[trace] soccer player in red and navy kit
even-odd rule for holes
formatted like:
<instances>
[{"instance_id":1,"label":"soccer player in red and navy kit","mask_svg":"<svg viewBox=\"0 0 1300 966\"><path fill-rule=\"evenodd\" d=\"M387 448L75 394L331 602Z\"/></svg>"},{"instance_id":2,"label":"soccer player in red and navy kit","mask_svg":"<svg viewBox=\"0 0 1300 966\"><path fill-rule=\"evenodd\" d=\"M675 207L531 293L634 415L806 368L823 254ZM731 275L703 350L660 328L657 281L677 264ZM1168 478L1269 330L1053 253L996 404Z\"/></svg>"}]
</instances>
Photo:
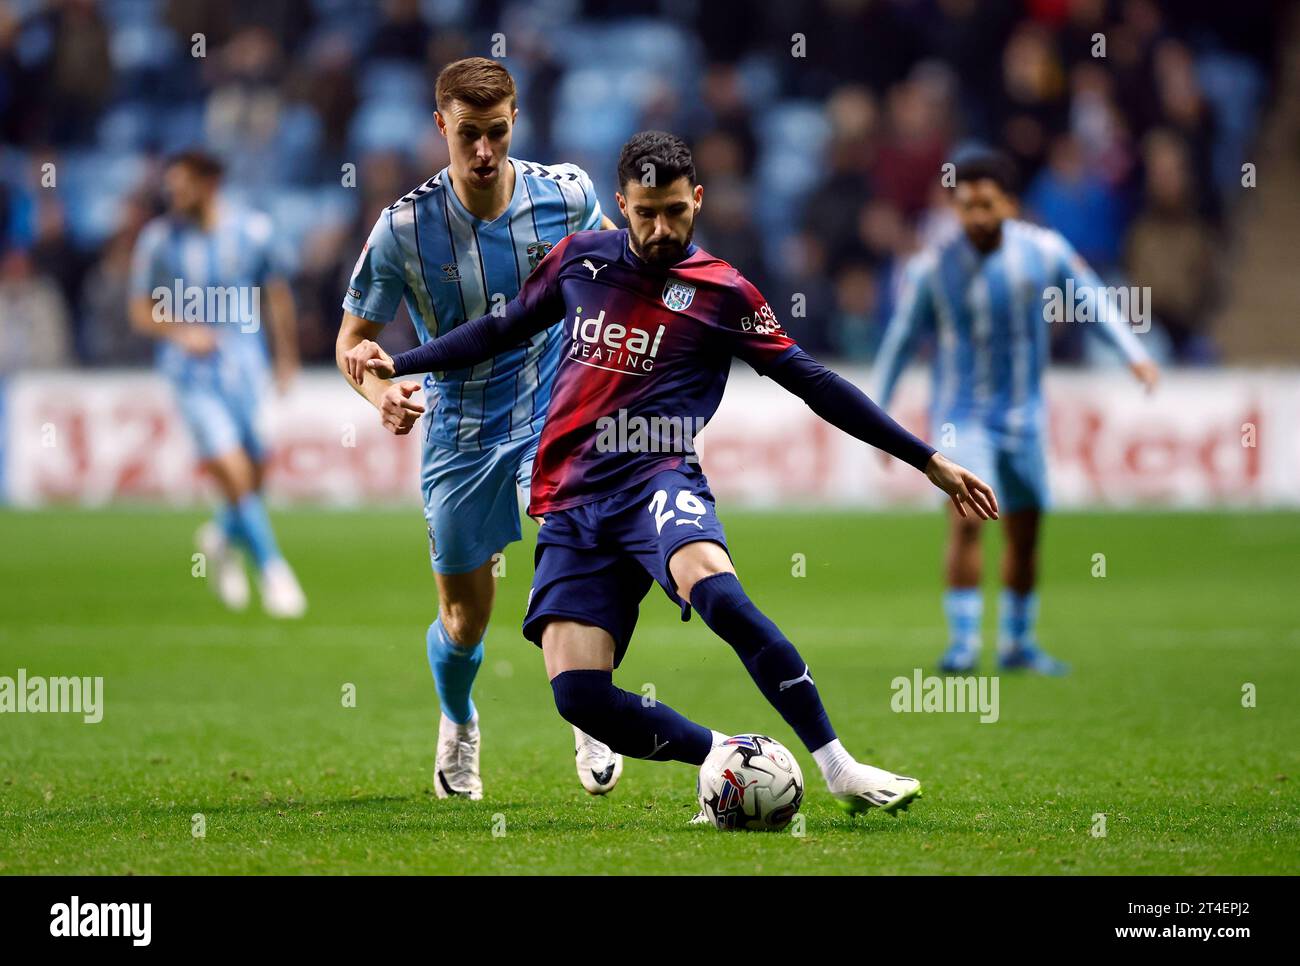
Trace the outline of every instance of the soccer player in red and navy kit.
<instances>
[{"instance_id":1,"label":"soccer player in red and navy kit","mask_svg":"<svg viewBox=\"0 0 1300 966\"><path fill-rule=\"evenodd\" d=\"M800 397L824 420L922 470L965 513L996 519L997 501L989 486L903 429L851 384L806 355L784 332L763 296L731 266L690 243L703 196L689 149L680 138L661 132L641 132L625 144L620 157L618 202L629 228L569 234L549 253L502 314L482 316L393 359L372 342L361 343L346 356L354 379L368 371L384 377L457 368L489 358L563 317L568 348L557 373L534 467L529 514L542 519L524 635L541 647L558 710L565 719L625 756L700 764L723 735L691 721L661 702L650 703L613 685L612 675L629 645L641 601L655 581L688 619L692 608L738 655L760 689L811 752L836 799L851 811L903 808L920 793L919 781L856 761L836 737L808 666L782 632L750 601L736 575L708 483L688 445L691 434L717 411L733 355ZM611 420L633 432L609 433Z\"/></svg>"}]
</instances>

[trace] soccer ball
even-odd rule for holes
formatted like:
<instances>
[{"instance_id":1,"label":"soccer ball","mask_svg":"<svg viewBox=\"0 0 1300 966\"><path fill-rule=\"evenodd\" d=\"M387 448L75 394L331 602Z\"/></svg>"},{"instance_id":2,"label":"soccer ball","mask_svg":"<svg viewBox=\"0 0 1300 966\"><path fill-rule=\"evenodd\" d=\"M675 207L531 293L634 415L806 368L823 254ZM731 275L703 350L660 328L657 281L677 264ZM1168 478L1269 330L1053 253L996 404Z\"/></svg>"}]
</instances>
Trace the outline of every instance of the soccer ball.
<instances>
[{"instance_id":1,"label":"soccer ball","mask_svg":"<svg viewBox=\"0 0 1300 966\"><path fill-rule=\"evenodd\" d=\"M706 817L719 829L780 830L789 823L800 807L803 795L803 778L798 763L788 749L770 737L756 734L744 734L731 737L713 749L701 766L697 784L698 802Z\"/></svg>"}]
</instances>

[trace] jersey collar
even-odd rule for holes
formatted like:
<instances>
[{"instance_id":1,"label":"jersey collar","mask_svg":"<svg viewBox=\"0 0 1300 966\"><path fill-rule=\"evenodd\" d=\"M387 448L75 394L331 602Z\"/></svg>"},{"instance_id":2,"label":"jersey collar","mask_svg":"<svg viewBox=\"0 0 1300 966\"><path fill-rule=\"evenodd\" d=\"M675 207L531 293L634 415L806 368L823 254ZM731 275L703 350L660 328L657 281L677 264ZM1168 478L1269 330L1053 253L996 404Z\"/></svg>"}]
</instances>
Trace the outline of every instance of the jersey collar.
<instances>
[{"instance_id":1,"label":"jersey collar","mask_svg":"<svg viewBox=\"0 0 1300 966\"><path fill-rule=\"evenodd\" d=\"M460 216L478 227L487 227L509 219L517 209L524 194L524 173L520 165L513 158L507 157L507 161L514 169L515 179L511 199L506 209L495 219L489 222L481 219L469 212L455 191L449 165L443 169L442 176L446 185L451 204Z\"/></svg>"}]
</instances>

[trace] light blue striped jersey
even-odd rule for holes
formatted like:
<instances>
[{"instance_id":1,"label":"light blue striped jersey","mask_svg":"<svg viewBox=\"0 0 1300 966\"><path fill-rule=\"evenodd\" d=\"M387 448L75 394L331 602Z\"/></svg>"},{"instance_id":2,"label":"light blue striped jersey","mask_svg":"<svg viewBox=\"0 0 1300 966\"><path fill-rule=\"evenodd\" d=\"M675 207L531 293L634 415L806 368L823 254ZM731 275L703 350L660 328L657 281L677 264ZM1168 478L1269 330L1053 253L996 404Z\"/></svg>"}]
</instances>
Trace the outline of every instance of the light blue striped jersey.
<instances>
[{"instance_id":1,"label":"light blue striped jersey","mask_svg":"<svg viewBox=\"0 0 1300 966\"><path fill-rule=\"evenodd\" d=\"M198 319L189 323L211 325L217 335L218 351L203 357L190 356L169 339L158 339L157 365L164 374L181 384L208 383L219 370L267 366L268 356L261 324L266 309L263 285L273 275L282 274L281 259L276 256L272 220L262 212L219 203L212 229L167 214L152 220L142 229L133 254L130 289L131 297L148 296L156 304L166 298L177 320ZM254 307L259 311L253 320L241 317L240 310ZM209 317L209 309L217 309L217 318Z\"/></svg>"},{"instance_id":2,"label":"light blue striped jersey","mask_svg":"<svg viewBox=\"0 0 1300 966\"><path fill-rule=\"evenodd\" d=\"M872 385L877 403L887 407L900 374L917 346L927 337L934 340L932 418L935 425L973 421L998 434L1011 437L1030 437L1044 430L1042 375L1048 361L1050 331L1045 306L1053 293L1103 292L1101 280L1057 231L1011 219L1003 221L1001 246L985 256L978 252L961 231L915 256L906 268L894 314L887 327L876 362ZM1096 303L1095 320L1081 324L1107 340L1131 363L1148 357L1114 301L1103 297Z\"/></svg>"},{"instance_id":3,"label":"light blue striped jersey","mask_svg":"<svg viewBox=\"0 0 1300 966\"><path fill-rule=\"evenodd\" d=\"M382 212L355 267L342 307L362 319L382 323L390 322L403 298L422 343L510 301L549 249L573 231L599 229L603 215L589 175L573 164L544 165L511 158L516 177L511 203L499 217L487 223L468 212L453 189L447 167ZM551 384L561 356L563 339L561 319L557 323L513 349L472 367L426 375L424 382L431 416L425 443L465 451L481 450L539 433L549 404Z\"/></svg>"}]
</instances>

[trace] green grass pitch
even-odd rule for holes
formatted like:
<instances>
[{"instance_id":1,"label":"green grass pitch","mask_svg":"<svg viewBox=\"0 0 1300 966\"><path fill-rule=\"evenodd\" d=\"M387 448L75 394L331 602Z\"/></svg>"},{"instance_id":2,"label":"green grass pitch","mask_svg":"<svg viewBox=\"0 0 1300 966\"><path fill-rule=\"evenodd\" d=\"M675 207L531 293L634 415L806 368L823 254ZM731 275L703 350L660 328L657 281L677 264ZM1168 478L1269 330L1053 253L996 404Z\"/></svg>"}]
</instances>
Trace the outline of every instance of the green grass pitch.
<instances>
[{"instance_id":1,"label":"green grass pitch","mask_svg":"<svg viewBox=\"0 0 1300 966\"><path fill-rule=\"evenodd\" d=\"M931 664L943 647L938 578L943 528L938 515L727 514L732 549L750 594L804 651L843 741L859 758L922 778L926 796L903 817L843 815L829 799L809 755L796 748L807 782L804 833L728 834L686 825L694 810L694 768L630 760L614 794L592 799L577 785L569 727L556 716L538 652L517 633L531 574L532 529L510 550L479 683L485 800L438 802L430 787L436 704L423 646L435 602L419 512L277 512L275 523L312 601L308 618L295 624L224 612L190 568L196 513L128 511L0 513L0 675L103 675L105 716L93 726L69 714L0 714L0 873L1300 873L1300 598L1296 585L1300 514L1059 514L1048 519L1043 567L1041 639L1075 668L1064 680L1001 676L999 722L982 725L973 714L892 712L890 680ZM696 620L685 626L658 590L652 591L618 683L633 691L653 683L659 698L720 731L764 731L794 747L794 735L764 702L731 652ZM996 585L990 572L986 611L986 673L991 671ZM1245 684L1255 685L1257 707L1242 707ZM806 576L792 575L794 554L806 555ZM356 707L343 707L344 685L356 686ZM1094 554L1105 555L1105 577L1094 576ZM202 814L207 834L193 836L195 814Z\"/></svg>"}]
</instances>

